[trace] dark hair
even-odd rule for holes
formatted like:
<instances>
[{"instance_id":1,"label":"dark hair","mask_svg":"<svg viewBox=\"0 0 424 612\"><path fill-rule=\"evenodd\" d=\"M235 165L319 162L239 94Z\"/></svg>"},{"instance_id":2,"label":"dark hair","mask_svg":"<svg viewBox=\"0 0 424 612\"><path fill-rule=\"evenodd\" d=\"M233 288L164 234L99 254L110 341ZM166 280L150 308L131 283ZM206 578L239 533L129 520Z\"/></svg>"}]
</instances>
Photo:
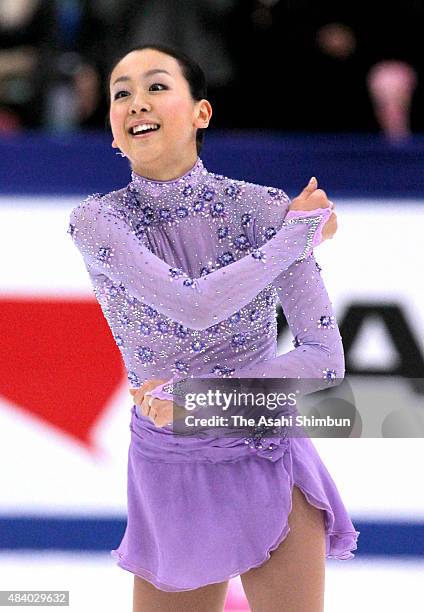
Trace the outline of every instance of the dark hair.
<instances>
[{"instance_id":1,"label":"dark hair","mask_svg":"<svg viewBox=\"0 0 424 612\"><path fill-rule=\"evenodd\" d=\"M108 96L110 95L109 88L110 78L113 71L117 64L127 55L132 52L146 49L150 49L158 51L168 55L174 57L180 66L182 73L188 84L192 98L196 101L203 99L207 97L207 86L205 74L199 64L182 52L166 45L153 43L148 43L131 48L114 61L107 80ZM203 145L205 128L198 128L196 132L196 138L197 154L199 155Z\"/></svg>"}]
</instances>

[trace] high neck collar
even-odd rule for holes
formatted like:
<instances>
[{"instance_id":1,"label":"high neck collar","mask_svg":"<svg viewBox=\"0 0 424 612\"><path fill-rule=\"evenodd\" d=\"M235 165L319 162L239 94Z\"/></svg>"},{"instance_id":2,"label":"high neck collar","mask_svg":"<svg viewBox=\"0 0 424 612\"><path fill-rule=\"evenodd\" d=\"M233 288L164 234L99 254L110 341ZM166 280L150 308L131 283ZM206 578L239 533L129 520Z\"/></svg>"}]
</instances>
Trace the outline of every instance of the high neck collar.
<instances>
[{"instance_id":1,"label":"high neck collar","mask_svg":"<svg viewBox=\"0 0 424 612\"><path fill-rule=\"evenodd\" d=\"M194 166L186 173L178 178L166 181L160 181L147 178L140 175L132 171L130 187L137 191L141 191L154 197L157 197L161 195L168 195L176 191L180 191L188 185L193 186L199 182L202 176L207 174L207 170L205 169L201 159L198 157Z\"/></svg>"}]
</instances>

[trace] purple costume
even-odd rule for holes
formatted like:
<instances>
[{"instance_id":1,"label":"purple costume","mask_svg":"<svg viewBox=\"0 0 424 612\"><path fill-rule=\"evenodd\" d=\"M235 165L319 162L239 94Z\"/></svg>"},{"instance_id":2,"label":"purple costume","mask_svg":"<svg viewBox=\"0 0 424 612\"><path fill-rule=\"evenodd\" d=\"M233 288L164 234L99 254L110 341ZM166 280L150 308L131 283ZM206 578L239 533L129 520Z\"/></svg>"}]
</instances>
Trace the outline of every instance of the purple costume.
<instances>
[{"instance_id":1,"label":"purple costume","mask_svg":"<svg viewBox=\"0 0 424 612\"><path fill-rule=\"evenodd\" d=\"M321 241L321 230L332 211L320 208L310 212L287 212L290 202L284 191L228 178L208 172L199 157L192 169L177 180L158 182L133 174L129 186L105 195L93 195L71 211L69 232L84 260L95 294L121 352L132 388L153 377L168 381L153 391L152 396L171 400L172 382L186 377L323 378L328 380L344 377L343 347L338 327L312 248ZM111 551L120 566L166 591L183 591L226 580L264 563L287 535L293 485L298 486L311 504L325 511L326 553L328 558L351 559L358 537L336 487L309 437L275 438L247 444L245 439L188 436L183 441L169 426L159 427L131 406L131 439L128 458L128 521L123 539L117 550ZM276 303L279 299L294 339L294 350L277 357Z\"/></svg>"}]
</instances>

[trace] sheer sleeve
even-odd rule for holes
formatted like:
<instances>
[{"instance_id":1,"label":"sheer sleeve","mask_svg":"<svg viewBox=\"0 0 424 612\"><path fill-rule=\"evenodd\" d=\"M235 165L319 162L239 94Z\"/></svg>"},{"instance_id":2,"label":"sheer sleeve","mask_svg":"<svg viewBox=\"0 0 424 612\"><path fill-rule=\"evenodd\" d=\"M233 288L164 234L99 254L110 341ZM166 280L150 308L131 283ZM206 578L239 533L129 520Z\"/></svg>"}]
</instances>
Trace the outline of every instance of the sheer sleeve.
<instances>
[{"instance_id":1,"label":"sheer sleeve","mask_svg":"<svg viewBox=\"0 0 424 612\"><path fill-rule=\"evenodd\" d=\"M317 390L326 386L326 382L334 381L339 382L344 378L345 368L343 345L335 314L314 256L312 253L307 259L293 264L290 268L279 275L274 282L283 310L293 337L294 349L276 357L235 369L232 378L272 378L303 379L303 392ZM152 396L161 399L173 400L177 395L173 385L180 377L174 377L149 392ZM201 378L213 378L219 375L205 374ZM307 379L321 379L322 383L314 382Z\"/></svg>"},{"instance_id":2,"label":"sheer sleeve","mask_svg":"<svg viewBox=\"0 0 424 612\"><path fill-rule=\"evenodd\" d=\"M236 370L235 376L247 377L292 378L312 379L321 378L329 380L343 378L345 369L343 345L335 314L314 255L310 254L304 261L296 262L274 280L273 284L276 288L283 311L293 337L294 349L282 355Z\"/></svg>"},{"instance_id":3,"label":"sheer sleeve","mask_svg":"<svg viewBox=\"0 0 424 612\"><path fill-rule=\"evenodd\" d=\"M275 288L293 338L294 349L278 356L239 368L234 371L233 377L248 378L284 378L321 379L327 381L336 379L341 380L344 376L345 365L342 341L333 308L312 249L322 241L321 233L324 223L321 223L314 236L311 248L305 257L296 261L274 278L272 282ZM255 212L253 239L256 244L264 246L269 243L270 236L276 236L286 222L292 219L307 219L311 213L303 211L289 211L290 199L283 190L273 189L274 205L266 208L259 206ZM173 384L183 377L175 376L150 392L152 396L161 399L175 400L176 395ZM205 374L203 378L216 377L220 375ZM331 213L331 209L326 209L326 221ZM312 389L320 388L313 383Z\"/></svg>"},{"instance_id":4,"label":"sheer sleeve","mask_svg":"<svg viewBox=\"0 0 424 612\"><path fill-rule=\"evenodd\" d=\"M71 211L69 233L80 252L89 271L95 274L103 274L115 282L122 283L129 292L138 299L149 304L165 315L192 329L199 330L205 329L223 320L248 303L265 287L296 261L302 261L311 251L316 233L319 232L331 213L328 209L317 209L306 216L295 217L286 222L282 222L279 230L266 244L255 246L251 253L232 263L205 276L191 279L181 268L173 268L145 247L130 224L122 216L107 197L93 196Z\"/></svg>"}]
</instances>

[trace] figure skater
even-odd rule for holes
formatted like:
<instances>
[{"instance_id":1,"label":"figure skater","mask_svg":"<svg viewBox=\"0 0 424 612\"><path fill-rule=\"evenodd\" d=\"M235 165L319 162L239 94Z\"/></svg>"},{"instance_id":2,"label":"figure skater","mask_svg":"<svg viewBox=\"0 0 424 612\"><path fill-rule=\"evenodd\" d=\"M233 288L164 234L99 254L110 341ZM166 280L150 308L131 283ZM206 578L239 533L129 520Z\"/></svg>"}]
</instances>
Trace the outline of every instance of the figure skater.
<instances>
[{"instance_id":1,"label":"figure skater","mask_svg":"<svg viewBox=\"0 0 424 612\"><path fill-rule=\"evenodd\" d=\"M72 210L68 230L83 258L97 299L123 357L133 396L128 463L128 519L124 536L117 550L111 551L119 566L134 574L133 612L222 612L230 579L239 575L253 612L319 612L323 610L326 558L352 559L358 536L335 485L309 437L246 436L229 445L227 437L178 437L172 429L175 382L192 378L304 378L330 381L344 377L344 357L339 328L312 249L333 236L338 226L332 204L313 176L300 195L291 201L283 190L232 179L207 170L199 157L203 136L212 116L203 72L195 62L175 49L149 43L131 50L114 65L110 79L110 120L114 147L128 158L132 170L129 185L107 194L91 196ZM294 339L294 349L277 357L276 303L279 299ZM279 104L269 92L252 92L252 112L276 112Z\"/></svg>"}]
</instances>

